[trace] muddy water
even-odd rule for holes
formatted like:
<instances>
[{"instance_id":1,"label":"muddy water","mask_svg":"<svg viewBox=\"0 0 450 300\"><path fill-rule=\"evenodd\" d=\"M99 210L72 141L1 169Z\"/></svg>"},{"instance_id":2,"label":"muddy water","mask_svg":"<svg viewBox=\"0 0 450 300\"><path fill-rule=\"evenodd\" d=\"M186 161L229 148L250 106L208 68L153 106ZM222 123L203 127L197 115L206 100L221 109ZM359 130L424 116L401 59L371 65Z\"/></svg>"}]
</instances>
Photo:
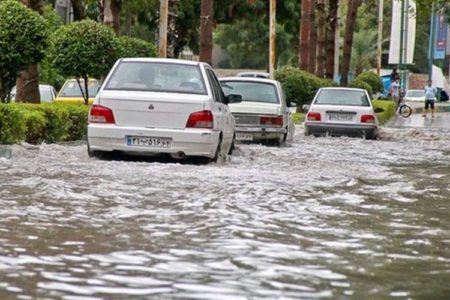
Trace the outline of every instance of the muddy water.
<instances>
[{"instance_id":1,"label":"muddy water","mask_svg":"<svg viewBox=\"0 0 450 300\"><path fill-rule=\"evenodd\" d=\"M388 299L450 299L450 132L391 129L384 130L380 141L345 138L305 138L298 127L294 145L280 149L258 145L240 145L232 159L221 165L202 165L144 161L102 161L87 158L85 144L2 147L0 157L0 299L348 299Z\"/></svg>"}]
</instances>

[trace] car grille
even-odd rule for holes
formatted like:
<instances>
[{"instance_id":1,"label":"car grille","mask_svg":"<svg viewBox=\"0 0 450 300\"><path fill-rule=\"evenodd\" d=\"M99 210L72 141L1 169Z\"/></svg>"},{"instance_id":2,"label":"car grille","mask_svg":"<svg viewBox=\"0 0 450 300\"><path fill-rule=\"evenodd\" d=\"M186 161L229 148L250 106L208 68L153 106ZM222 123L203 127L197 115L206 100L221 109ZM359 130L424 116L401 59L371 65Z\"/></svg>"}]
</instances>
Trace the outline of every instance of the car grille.
<instances>
[{"instance_id":1,"label":"car grille","mask_svg":"<svg viewBox=\"0 0 450 300\"><path fill-rule=\"evenodd\" d=\"M235 114L234 116L236 125L258 125L260 124L260 120L259 116L251 115Z\"/></svg>"}]
</instances>

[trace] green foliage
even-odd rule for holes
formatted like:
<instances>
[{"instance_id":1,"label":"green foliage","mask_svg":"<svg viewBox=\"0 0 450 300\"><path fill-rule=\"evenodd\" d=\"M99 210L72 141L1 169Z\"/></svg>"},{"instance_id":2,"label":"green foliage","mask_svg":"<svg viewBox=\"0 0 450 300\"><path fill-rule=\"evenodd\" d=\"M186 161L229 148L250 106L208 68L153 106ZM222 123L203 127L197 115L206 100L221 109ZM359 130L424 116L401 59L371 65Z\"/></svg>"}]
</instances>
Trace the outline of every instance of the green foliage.
<instances>
[{"instance_id":1,"label":"green foliage","mask_svg":"<svg viewBox=\"0 0 450 300\"><path fill-rule=\"evenodd\" d=\"M378 100L374 100L373 99L372 104L374 108L382 109L383 111L379 113L377 113L378 119L381 125L385 124L385 123L393 117L394 117L395 113L395 103L392 101Z\"/></svg>"},{"instance_id":2,"label":"green foliage","mask_svg":"<svg viewBox=\"0 0 450 300\"><path fill-rule=\"evenodd\" d=\"M355 78L355 80L361 80L365 82L370 85L371 88L373 93L379 92L383 92L383 83L381 79L378 75L371 71L367 71L362 73Z\"/></svg>"},{"instance_id":3,"label":"green foliage","mask_svg":"<svg viewBox=\"0 0 450 300\"><path fill-rule=\"evenodd\" d=\"M110 27L100 24L90 20L85 20L80 22L75 22L65 26L60 27L52 36L49 54L53 65L66 77L71 77L82 78L87 82L88 77L100 78L108 72L118 57L119 48L117 39L113 31ZM88 104L88 92L83 85L85 92L85 104Z\"/></svg>"},{"instance_id":4,"label":"green foliage","mask_svg":"<svg viewBox=\"0 0 450 300\"><path fill-rule=\"evenodd\" d=\"M78 140L82 139L86 136L87 122L89 107L85 105L33 104L28 104L16 103L14 104L0 104L0 144L12 144L24 141L33 144L38 144L43 142L50 143Z\"/></svg>"},{"instance_id":5,"label":"green foliage","mask_svg":"<svg viewBox=\"0 0 450 300\"><path fill-rule=\"evenodd\" d=\"M25 138L26 127L22 113L22 111L15 105L4 104L0 104L0 144L13 144L19 142Z\"/></svg>"},{"instance_id":6,"label":"green foliage","mask_svg":"<svg viewBox=\"0 0 450 300\"><path fill-rule=\"evenodd\" d=\"M294 124L299 124L305 120L305 114L303 113L294 113L293 112L292 117Z\"/></svg>"},{"instance_id":7,"label":"green foliage","mask_svg":"<svg viewBox=\"0 0 450 300\"><path fill-rule=\"evenodd\" d=\"M0 2L0 95L0 99L4 99L14 85L18 73L30 64L36 63L43 59L45 49L47 45L48 27L47 21L37 13L28 8L19 2L14 0L5 0Z\"/></svg>"},{"instance_id":8,"label":"green foliage","mask_svg":"<svg viewBox=\"0 0 450 300\"><path fill-rule=\"evenodd\" d=\"M299 105L310 103L318 89L324 85L321 84L327 83L314 75L299 69L295 67L289 66L285 66L275 72L275 79L280 81L285 91L286 95L288 101L295 102Z\"/></svg>"},{"instance_id":9,"label":"green foliage","mask_svg":"<svg viewBox=\"0 0 450 300\"><path fill-rule=\"evenodd\" d=\"M119 50L119 57L157 57L157 49L155 45L151 43L141 39L133 38L126 36L119 36L118 39L120 52Z\"/></svg>"},{"instance_id":10,"label":"green foliage","mask_svg":"<svg viewBox=\"0 0 450 300\"><path fill-rule=\"evenodd\" d=\"M349 83L348 87L363 89L367 90L367 91L369 95L373 95L372 87L366 82L362 80L358 79L356 79Z\"/></svg>"}]
</instances>

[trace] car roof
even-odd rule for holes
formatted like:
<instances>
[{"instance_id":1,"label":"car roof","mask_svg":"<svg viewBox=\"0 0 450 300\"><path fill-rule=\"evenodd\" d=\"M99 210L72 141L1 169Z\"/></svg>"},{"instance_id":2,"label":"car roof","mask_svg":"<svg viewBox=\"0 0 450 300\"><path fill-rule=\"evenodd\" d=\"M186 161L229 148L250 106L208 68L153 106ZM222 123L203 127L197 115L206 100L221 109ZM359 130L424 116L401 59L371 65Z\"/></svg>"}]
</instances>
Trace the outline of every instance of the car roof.
<instances>
[{"instance_id":1,"label":"car roof","mask_svg":"<svg viewBox=\"0 0 450 300\"><path fill-rule=\"evenodd\" d=\"M235 76L242 77L257 77L261 78L262 75L265 78L270 76L270 73L264 72L250 71L246 71L248 72L240 72Z\"/></svg>"},{"instance_id":2,"label":"car roof","mask_svg":"<svg viewBox=\"0 0 450 300\"><path fill-rule=\"evenodd\" d=\"M166 63L179 64L194 65L199 66L197 65L203 64L207 65L206 63L195 61L179 59L161 58L137 57L139 58L121 58L121 61L130 62L149 62Z\"/></svg>"},{"instance_id":3,"label":"car roof","mask_svg":"<svg viewBox=\"0 0 450 300\"><path fill-rule=\"evenodd\" d=\"M220 80L218 81L237 81L246 82L265 83L276 84L279 82L276 80L266 78L250 77L223 77L218 79Z\"/></svg>"},{"instance_id":4,"label":"car roof","mask_svg":"<svg viewBox=\"0 0 450 300\"><path fill-rule=\"evenodd\" d=\"M323 90L341 90L346 91L344 90L351 91L361 91L365 92L367 90L358 88L344 87L324 87L320 89Z\"/></svg>"}]
</instances>

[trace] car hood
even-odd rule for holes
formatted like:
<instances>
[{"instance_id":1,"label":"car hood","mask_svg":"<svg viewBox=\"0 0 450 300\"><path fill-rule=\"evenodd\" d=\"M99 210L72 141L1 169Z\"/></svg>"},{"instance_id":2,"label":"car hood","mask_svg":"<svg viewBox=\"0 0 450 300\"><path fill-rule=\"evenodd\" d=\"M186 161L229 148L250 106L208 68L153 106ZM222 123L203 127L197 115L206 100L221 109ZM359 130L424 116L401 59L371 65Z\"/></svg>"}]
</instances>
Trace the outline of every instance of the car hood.
<instances>
[{"instance_id":1,"label":"car hood","mask_svg":"<svg viewBox=\"0 0 450 300\"><path fill-rule=\"evenodd\" d=\"M280 104L268 103L252 102L244 101L240 103L237 103L229 104L230 109L232 113L258 114L271 114L280 115L281 113L281 106Z\"/></svg>"},{"instance_id":2,"label":"car hood","mask_svg":"<svg viewBox=\"0 0 450 300\"><path fill-rule=\"evenodd\" d=\"M405 97L405 100L408 101L425 101L425 98L423 97Z\"/></svg>"}]
</instances>

